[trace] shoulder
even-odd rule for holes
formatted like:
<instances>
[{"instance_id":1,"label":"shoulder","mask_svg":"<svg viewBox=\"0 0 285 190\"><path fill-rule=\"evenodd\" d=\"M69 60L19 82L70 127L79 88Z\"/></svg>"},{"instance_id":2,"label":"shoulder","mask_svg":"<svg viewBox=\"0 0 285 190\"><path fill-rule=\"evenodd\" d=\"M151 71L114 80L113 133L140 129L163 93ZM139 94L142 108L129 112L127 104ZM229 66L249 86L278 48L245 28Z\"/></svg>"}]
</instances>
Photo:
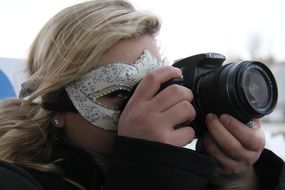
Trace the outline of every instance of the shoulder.
<instances>
[{"instance_id":1,"label":"shoulder","mask_svg":"<svg viewBox=\"0 0 285 190\"><path fill-rule=\"evenodd\" d=\"M62 190L66 189L71 190L76 190L83 189L82 186L82 185L75 181L69 180L69 179L59 175L52 173L45 172L34 170L32 170L28 169L29 174L33 176L36 181L46 190Z\"/></svg>"},{"instance_id":2,"label":"shoulder","mask_svg":"<svg viewBox=\"0 0 285 190\"><path fill-rule=\"evenodd\" d=\"M3 190L11 190L15 189L28 190L61 190L65 189L74 190L83 189L81 188L77 188L80 186L75 183L72 183L69 181L58 175L34 170L27 169L5 161L0 161L0 189Z\"/></svg>"},{"instance_id":3,"label":"shoulder","mask_svg":"<svg viewBox=\"0 0 285 190\"><path fill-rule=\"evenodd\" d=\"M35 189L42 190L40 189L51 190L60 190L67 189L71 190L86 189L99 189L103 182L104 178L104 174L98 165L93 159L91 155L87 152L77 147L67 144L58 146L54 155L48 162L53 164L57 166L61 173L56 173L41 171L20 166L4 161L0 161L0 189L2 190L21 189L25 190L27 189L31 190Z\"/></svg>"},{"instance_id":4,"label":"shoulder","mask_svg":"<svg viewBox=\"0 0 285 190\"><path fill-rule=\"evenodd\" d=\"M105 175L102 170L99 166L97 162L94 160L92 155L88 152L72 144L68 143L60 143L55 150L56 151L55 156L52 160L52 163L56 165L60 169L61 169L64 175L64 181L68 180L70 184L71 183L75 182L76 185L80 185L86 189L98 189L103 183ZM44 173L37 173L37 176L42 179L41 181L45 182L44 179L49 175ZM56 180L55 176L52 177Z\"/></svg>"},{"instance_id":5,"label":"shoulder","mask_svg":"<svg viewBox=\"0 0 285 190\"><path fill-rule=\"evenodd\" d=\"M57 157L53 158L53 163L57 166L64 172L65 178L70 179L68 180L74 181L81 185L86 189L97 189L103 184L105 175L103 171L99 165L94 159L92 155L88 152L80 148L68 143L63 143L57 146Z\"/></svg>"},{"instance_id":6,"label":"shoulder","mask_svg":"<svg viewBox=\"0 0 285 190\"><path fill-rule=\"evenodd\" d=\"M28 172L22 168L8 162L0 160L0 188L2 190L21 189L24 190L40 190L44 189L42 187L34 177Z\"/></svg>"}]
</instances>

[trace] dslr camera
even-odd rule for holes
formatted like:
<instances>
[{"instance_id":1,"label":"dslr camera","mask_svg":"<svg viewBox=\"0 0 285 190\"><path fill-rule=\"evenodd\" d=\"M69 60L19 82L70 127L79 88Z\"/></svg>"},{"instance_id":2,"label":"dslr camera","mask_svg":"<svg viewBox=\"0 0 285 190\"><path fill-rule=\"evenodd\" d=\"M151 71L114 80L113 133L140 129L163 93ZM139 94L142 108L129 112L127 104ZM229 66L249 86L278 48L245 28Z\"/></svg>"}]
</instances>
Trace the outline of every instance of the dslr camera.
<instances>
[{"instance_id":1,"label":"dslr camera","mask_svg":"<svg viewBox=\"0 0 285 190\"><path fill-rule=\"evenodd\" d=\"M205 54L198 54L175 62L173 66L181 69L183 74L183 78L178 78L170 80L162 85L162 89L172 84L177 84L182 85L192 90L194 99L192 103L196 111L196 117L191 126L195 130L197 137L202 136L206 129L206 125L204 121L207 113L212 113L219 115L226 113L232 115L240 121L246 124L254 119L262 117L272 112L277 102L278 92L276 81L270 69L263 63L255 61L243 61L222 65L225 60L225 56L215 53L207 53Z\"/></svg>"},{"instance_id":2,"label":"dslr camera","mask_svg":"<svg viewBox=\"0 0 285 190\"><path fill-rule=\"evenodd\" d=\"M226 58L222 55L217 53L207 53L191 56L177 61L172 65L182 70L183 77L170 80L161 85L160 91L170 85L175 84L182 85L192 90L193 95L193 99L192 103L196 111L196 118L190 125L195 131L197 138L201 137L207 129L206 125L204 121L207 113L212 113L219 115L226 113L233 116L245 124L247 124L254 119L262 117L272 112L277 102L278 93L276 81L270 69L263 63L256 61L242 61L235 63L229 63L222 66L222 65ZM183 127L183 124L176 126L177 127Z\"/></svg>"}]
</instances>

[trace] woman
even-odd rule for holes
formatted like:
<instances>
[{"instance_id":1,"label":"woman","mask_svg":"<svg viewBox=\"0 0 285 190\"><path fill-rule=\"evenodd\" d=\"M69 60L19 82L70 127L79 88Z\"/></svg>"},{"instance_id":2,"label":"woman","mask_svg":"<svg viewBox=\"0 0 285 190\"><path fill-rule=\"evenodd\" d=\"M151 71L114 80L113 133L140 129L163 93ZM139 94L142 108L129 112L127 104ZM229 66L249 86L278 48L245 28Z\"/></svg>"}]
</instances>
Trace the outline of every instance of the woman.
<instances>
[{"instance_id":1,"label":"woman","mask_svg":"<svg viewBox=\"0 0 285 190\"><path fill-rule=\"evenodd\" d=\"M65 9L53 17L42 29L33 43L27 62L29 78L22 86L21 99L13 99L2 102L0 109L0 156L4 173L2 180L13 178L13 183L5 183L7 189L19 188L24 189L182 189L219 189L236 187L240 189L253 189L259 186L257 169L253 168L264 147L264 137L258 125L252 130L230 116L224 115L218 118L210 113L206 119L209 131L200 141L198 150L206 154L202 154L182 147L194 139L195 133L191 127L175 128L176 124L193 122L196 113L191 103L193 97L191 90L179 85L171 85L158 93L161 83L181 76L181 71L170 66L160 55L155 40L155 36L160 26L158 19L153 14L136 10L127 1L99 0L79 4ZM128 96L128 91L141 81L122 112L119 109ZM216 130L222 133L217 138ZM221 138L225 141L216 141ZM243 138L245 134L249 138Z\"/></svg>"}]
</instances>

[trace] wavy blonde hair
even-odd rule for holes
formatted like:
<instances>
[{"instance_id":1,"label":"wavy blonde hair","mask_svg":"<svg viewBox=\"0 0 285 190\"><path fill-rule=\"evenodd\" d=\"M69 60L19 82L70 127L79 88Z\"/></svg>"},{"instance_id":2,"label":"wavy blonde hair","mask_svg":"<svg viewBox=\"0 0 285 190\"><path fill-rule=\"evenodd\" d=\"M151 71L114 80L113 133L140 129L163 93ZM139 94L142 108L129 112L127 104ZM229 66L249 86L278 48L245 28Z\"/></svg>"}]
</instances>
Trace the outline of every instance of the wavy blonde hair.
<instances>
[{"instance_id":1,"label":"wavy blonde hair","mask_svg":"<svg viewBox=\"0 0 285 190\"><path fill-rule=\"evenodd\" d=\"M27 61L28 80L23 84L21 94L26 99L11 99L0 102L0 159L1 159L36 169L47 170L52 170L51 164L47 163L52 153L52 143L54 139L59 138L57 133L55 133L50 124L55 112L46 110L41 107L41 103L47 95L50 97L70 82L79 78L95 67L102 54L117 42L123 39L135 38L145 34L150 34L155 35L158 31L160 27L160 23L157 17L149 12L135 10L131 4L123 0L97 0L79 4L66 8L53 17L41 30L32 45L30 51Z\"/></svg>"}]
</instances>

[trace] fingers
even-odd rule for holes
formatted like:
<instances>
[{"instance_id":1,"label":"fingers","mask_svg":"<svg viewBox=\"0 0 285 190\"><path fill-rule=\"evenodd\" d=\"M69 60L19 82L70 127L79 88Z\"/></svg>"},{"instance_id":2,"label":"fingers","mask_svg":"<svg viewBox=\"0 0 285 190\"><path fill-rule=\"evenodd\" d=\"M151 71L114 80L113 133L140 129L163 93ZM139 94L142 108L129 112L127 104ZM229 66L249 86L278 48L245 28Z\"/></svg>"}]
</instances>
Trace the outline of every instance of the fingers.
<instances>
[{"instance_id":1,"label":"fingers","mask_svg":"<svg viewBox=\"0 0 285 190\"><path fill-rule=\"evenodd\" d=\"M181 70L171 66L167 66L169 67L164 67L157 69L146 75L138 85L132 97L133 101L148 100L153 98L159 89L162 83L163 83L173 78L176 78L181 76L182 74Z\"/></svg>"},{"instance_id":2,"label":"fingers","mask_svg":"<svg viewBox=\"0 0 285 190\"><path fill-rule=\"evenodd\" d=\"M206 118L206 122L209 130L220 146L230 143L231 147L235 147L237 149L241 146L253 151L258 151L264 147L265 145L265 141L264 134L260 129L256 128L250 128L245 125L230 115L224 114L220 116L220 120L214 115L213 114L209 114ZM224 138L219 138L217 137L221 136Z\"/></svg>"},{"instance_id":3,"label":"fingers","mask_svg":"<svg viewBox=\"0 0 285 190\"><path fill-rule=\"evenodd\" d=\"M218 120L217 116L213 114L209 114L206 116L206 120L205 120L208 127L208 129L211 135L215 140L215 141L219 147L223 148L223 150L233 157L237 157L241 152L240 151L236 151L242 149L242 146L240 142L227 130L225 128L222 123Z\"/></svg>"},{"instance_id":4,"label":"fingers","mask_svg":"<svg viewBox=\"0 0 285 190\"><path fill-rule=\"evenodd\" d=\"M185 87L181 85L171 85L169 86L156 95L153 101L161 106L157 107L161 110L158 111L164 111L175 105L178 101L179 102L183 100L186 100L190 102L192 101L193 97L192 91L188 88Z\"/></svg>"},{"instance_id":5,"label":"fingers","mask_svg":"<svg viewBox=\"0 0 285 190\"><path fill-rule=\"evenodd\" d=\"M263 147L265 146L265 138L264 134L260 128L260 124L258 120L254 123L256 123L254 127L250 128L243 124L233 117L229 115L225 114L221 115L220 120L223 125L227 130L228 131L246 148L253 151L258 151Z\"/></svg>"},{"instance_id":6,"label":"fingers","mask_svg":"<svg viewBox=\"0 0 285 190\"><path fill-rule=\"evenodd\" d=\"M189 101L185 100L178 103L177 103L172 107L162 113L163 114L163 118L165 118L165 120L169 120L170 125L173 126L189 121L193 121L196 116L196 112L193 106Z\"/></svg>"},{"instance_id":7,"label":"fingers","mask_svg":"<svg viewBox=\"0 0 285 190\"><path fill-rule=\"evenodd\" d=\"M185 126L187 127L178 128L180 129L175 129L175 130L171 132L171 135L169 139L172 144L179 147L184 146L190 143L195 137L195 133L192 127L191 127Z\"/></svg>"},{"instance_id":8,"label":"fingers","mask_svg":"<svg viewBox=\"0 0 285 190\"><path fill-rule=\"evenodd\" d=\"M253 128L256 129L261 129L261 120L260 119L256 119L252 122L254 122Z\"/></svg>"},{"instance_id":9,"label":"fingers","mask_svg":"<svg viewBox=\"0 0 285 190\"><path fill-rule=\"evenodd\" d=\"M260 129L260 125L258 119L256 122L256 127L250 128L233 117L229 115L225 114L221 115L219 118L213 114L208 114L205 120L208 130L201 139L198 140L196 147L197 150L205 153L217 159L219 164L214 173L215 176L223 176L227 178L230 177L235 177L244 176L249 170L259 157L264 147L264 138L263 134Z\"/></svg>"},{"instance_id":10,"label":"fingers","mask_svg":"<svg viewBox=\"0 0 285 190\"><path fill-rule=\"evenodd\" d=\"M206 138L203 139L203 144L207 146L205 146L205 151L210 155L214 157L214 158L218 160L219 165L218 170L219 168L219 173L223 175L235 175L233 176L239 175L242 173L246 172L250 163L246 163L247 161L246 159L238 160L234 159L230 157L226 154L224 152L215 141L208 132L206 135L205 133Z\"/></svg>"},{"instance_id":11,"label":"fingers","mask_svg":"<svg viewBox=\"0 0 285 190\"><path fill-rule=\"evenodd\" d=\"M161 84L173 78L181 77L181 71L172 67L162 67L146 75L138 85L134 93L122 113L118 125L118 135L158 142L165 143L177 146L183 146L191 142L195 136L194 130L190 127L175 129L175 126L195 118L196 113L190 101L192 100L192 91L182 86L176 85L170 86L158 93L157 92L160 88Z\"/></svg>"},{"instance_id":12,"label":"fingers","mask_svg":"<svg viewBox=\"0 0 285 190\"><path fill-rule=\"evenodd\" d=\"M242 166L248 167L248 166L256 161L264 147L265 140L263 132L259 128L253 129L248 127L243 124L231 116L225 114L219 117L220 119L216 116L212 114L208 114L206 117L206 123L208 127L208 131L209 135L204 136L201 144L201 141L199 149L203 150L216 158L224 165L230 167L236 168L231 160L236 161L240 161Z\"/></svg>"},{"instance_id":13,"label":"fingers","mask_svg":"<svg viewBox=\"0 0 285 190\"><path fill-rule=\"evenodd\" d=\"M229 179L229 177L238 177L244 175L258 158L259 154L255 152L243 150L243 152L239 157L239 158L229 156L229 154L222 149L217 143L215 139L213 138L209 132L208 132L206 133L205 133L202 139L199 139L196 145L196 149L207 154L212 156L213 157L218 161L218 165L215 169L214 173L214 176L223 176L227 178L225 179Z\"/></svg>"}]
</instances>

